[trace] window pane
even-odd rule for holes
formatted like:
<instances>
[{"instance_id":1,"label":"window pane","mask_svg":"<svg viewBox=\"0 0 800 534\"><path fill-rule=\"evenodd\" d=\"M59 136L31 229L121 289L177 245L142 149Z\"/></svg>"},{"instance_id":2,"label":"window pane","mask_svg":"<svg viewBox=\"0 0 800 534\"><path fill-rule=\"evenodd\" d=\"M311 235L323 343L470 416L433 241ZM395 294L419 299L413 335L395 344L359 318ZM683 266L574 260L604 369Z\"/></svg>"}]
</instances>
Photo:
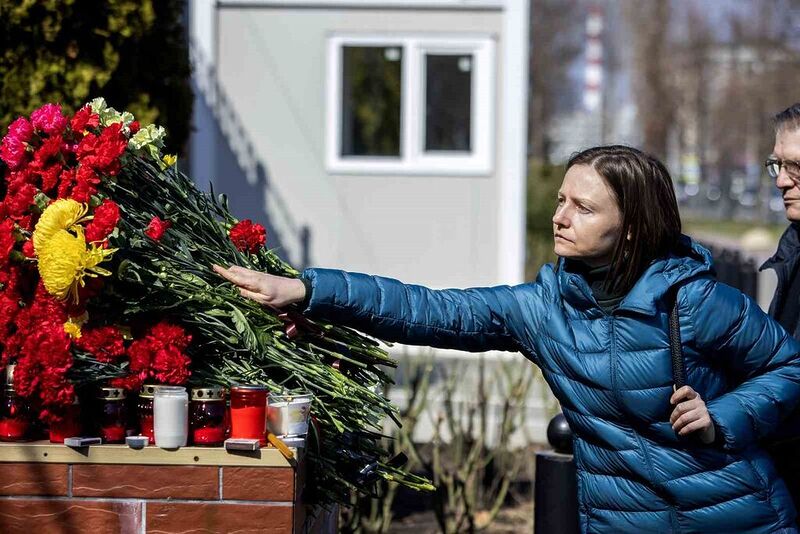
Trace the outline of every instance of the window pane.
<instances>
[{"instance_id":1,"label":"window pane","mask_svg":"<svg viewBox=\"0 0 800 534\"><path fill-rule=\"evenodd\" d=\"M471 55L426 55L426 102L425 151L471 151L471 90L473 59Z\"/></svg>"},{"instance_id":2,"label":"window pane","mask_svg":"<svg viewBox=\"0 0 800 534\"><path fill-rule=\"evenodd\" d=\"M402 47L367 47L345 46L343 50L342 125L342 135L341 156L400 156L401 78Z\"/></svg>"}]
</instances>

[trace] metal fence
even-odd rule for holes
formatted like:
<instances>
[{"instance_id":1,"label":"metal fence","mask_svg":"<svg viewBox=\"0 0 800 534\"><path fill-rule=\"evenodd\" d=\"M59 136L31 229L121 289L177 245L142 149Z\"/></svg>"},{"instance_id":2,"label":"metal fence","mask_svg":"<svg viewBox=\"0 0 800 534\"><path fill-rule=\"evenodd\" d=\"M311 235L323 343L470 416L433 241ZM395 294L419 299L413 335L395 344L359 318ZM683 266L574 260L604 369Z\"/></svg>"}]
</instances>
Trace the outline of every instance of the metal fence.
<instances>
[{"instance_id":1,"label":"metal fence","mask_svg":"<svg viewBox=\"0 0 800 534\"><path fill-rule=\"evenodd\" d=\"M758 301L758 272L759 264L756 259L733 249L711 246L704 244L712 253L718 280L738 289L752 298Z\"/></svg>"}]
</instances>

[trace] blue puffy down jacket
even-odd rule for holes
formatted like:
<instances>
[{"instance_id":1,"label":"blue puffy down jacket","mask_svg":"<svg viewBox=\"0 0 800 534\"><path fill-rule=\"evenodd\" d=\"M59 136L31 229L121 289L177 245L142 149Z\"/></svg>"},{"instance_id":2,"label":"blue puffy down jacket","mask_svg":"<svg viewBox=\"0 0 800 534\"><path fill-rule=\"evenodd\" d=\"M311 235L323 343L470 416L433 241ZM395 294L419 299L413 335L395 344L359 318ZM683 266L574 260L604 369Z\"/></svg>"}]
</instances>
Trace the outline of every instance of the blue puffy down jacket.
<instances>
[{"instance_id":1,"label":"blue puffy down jacket","mask_svg":"<svg viewBox=\"0 0 800 534\"><path fill-rule=\"evenodd\" d=\"M471 351L505 350L520 352L540 367L575 434L575 458L578 472L580 523L583 532L633 533L658 532L794 532L795 508L769 457L758 445L800 401L800 344L769 318L746 295L714 280L710 253L684 237L688 253L655 260L611 315L600 309L583 277L548 264L542 268L535 283L487 288L433 290L384 278L335 270L309 269L303 273L313 288L306 315L336 321L389 341ZM705 399L720 439L711 447L677 438L669 423L672 377L669 347L667 289L678 284L677 298L688 383Z\"/></svg>"}]
</instances>

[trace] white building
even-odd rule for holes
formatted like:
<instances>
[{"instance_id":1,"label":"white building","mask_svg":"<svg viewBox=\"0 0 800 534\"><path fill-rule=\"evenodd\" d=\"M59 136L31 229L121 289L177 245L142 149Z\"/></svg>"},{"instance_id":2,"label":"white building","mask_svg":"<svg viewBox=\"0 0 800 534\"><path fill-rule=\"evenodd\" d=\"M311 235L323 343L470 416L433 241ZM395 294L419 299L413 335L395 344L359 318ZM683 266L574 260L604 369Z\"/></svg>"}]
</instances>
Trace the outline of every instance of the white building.
<instances>
[{"instance_id":1,"label":"white building","mask_svg":"<svg viewBox=\"0 0 800 534\"><path fill-rule=\"evenodd\" d=\"M212 182L215 191L227 193L234 215L259 221L268 228L268 243L297 267L307 264L383 275L433 287L463 287L521 283L524 269L528 31L528 0L195 0L190 3L190 33L196 95L190 173L201 187Z\"/></svg>"}]
</instances>

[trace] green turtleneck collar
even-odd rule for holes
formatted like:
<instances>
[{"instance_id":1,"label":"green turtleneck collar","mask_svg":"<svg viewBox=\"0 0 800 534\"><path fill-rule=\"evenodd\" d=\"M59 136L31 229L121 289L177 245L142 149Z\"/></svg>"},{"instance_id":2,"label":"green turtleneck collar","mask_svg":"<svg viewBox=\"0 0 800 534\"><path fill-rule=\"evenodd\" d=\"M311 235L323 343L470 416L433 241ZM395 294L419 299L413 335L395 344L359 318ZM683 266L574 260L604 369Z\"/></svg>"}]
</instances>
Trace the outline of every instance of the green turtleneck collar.
<instances>
[{"instance_id":1,"label":"green turtleneck collar","mask_svg":"<svg viewBox=\"0 0 800 534\"><path fill-rule=\"evenodd\" d=\"M579 260L566 260L565 263L569 271L581 275L586 281L590 288L595 299L600 307L607 313L612 313L619 305L624 298L627 292L620 290L611 290L610 284L606 281L611 268L610 264L598 267L592 267Z\"/></svg>"}]
</instances>

